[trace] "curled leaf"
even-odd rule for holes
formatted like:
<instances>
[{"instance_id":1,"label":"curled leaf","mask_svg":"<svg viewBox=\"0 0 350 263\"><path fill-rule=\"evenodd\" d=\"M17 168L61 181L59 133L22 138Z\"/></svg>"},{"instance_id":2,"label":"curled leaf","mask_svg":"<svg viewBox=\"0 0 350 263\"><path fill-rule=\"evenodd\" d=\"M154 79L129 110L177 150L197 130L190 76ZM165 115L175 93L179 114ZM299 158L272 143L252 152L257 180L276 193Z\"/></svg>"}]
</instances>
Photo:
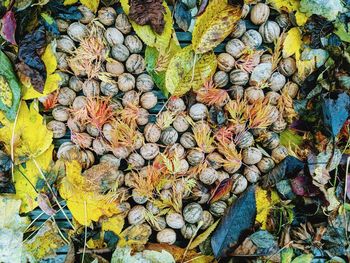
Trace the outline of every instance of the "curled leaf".
<instances>
[{"instance_id":1,"label":"curled leaf","mask_svg":"<svg viewBox=\"0 0 350 263\"><path fill-rule=\"evenodd\" d=\"M212 203L217 201L222 197L229 193L232 188L233 182L234 181L230 178L226 178L217 185L212 191L211 197L210 198L208 202Z\"/></svg>"},{"instance_id":2,"label":"curled leaf","mask_svg":"<svg viewBox=\"0 0 350 263\"><path fill-rule=\"evenodd\" d=\"M16 29L16 21L14 13L12 10L8 10L10 11L7 11L3 17L2 16L1 23L2 25L0 35L4 37L4 39L11 43L11 44L16 45L15 35Z\"/></svg>"}]
</instances>

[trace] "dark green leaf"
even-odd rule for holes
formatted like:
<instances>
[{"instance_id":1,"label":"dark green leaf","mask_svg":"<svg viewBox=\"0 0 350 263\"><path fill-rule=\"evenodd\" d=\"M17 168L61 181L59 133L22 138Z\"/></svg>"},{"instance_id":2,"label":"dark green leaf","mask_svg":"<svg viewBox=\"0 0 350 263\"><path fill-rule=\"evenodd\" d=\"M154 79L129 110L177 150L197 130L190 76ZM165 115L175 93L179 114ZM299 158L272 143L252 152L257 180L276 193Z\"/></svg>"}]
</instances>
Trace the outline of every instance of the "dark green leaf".
<instances>
[{"instance_id":1,"label":"dark green leaf","mask_svg":"<svg viewBox=\"0 0 350 263\"><path fill-rule=\"evenodd\" d=\"M211 244L215 257L225 257L231 248L234 248L238 246L240 241L244 239L244 234L254 225L256 214L256 209L255 186L250 186L248 190L239 197L234 204L230 206L221 220L219 225L213 234L211 240Z\"/></svg>"},{"instance_id":2,"label":"dark green leaf","mask_svg":"<svg viewBox=\"0 0 350 263\"><path fill-rule=\"evenodd\" d=\"M10 92L12 93L11 105L10 107L3 101L3 97L1 96L0 97L0 110L4 111L6 116L10 121L14 121L15 119L20 100L21 92L21 88L16 75L13 69L11 62L4 52L0 50L0 76L4 77L6 80L11 90ZM3 90L0 91L1 95L5 94Z\"/></svg>"},{"instance_id":3,"label":"dark green leaf","mask_svg":"<svg viewBox=\"0 0 350 263\"><path fill-rule=\"evenodd\" d=\"M254 233L249 237L254 244L259 248L261 248L265 249L270 248L274 246L276 246L276 241L273 235L268 232L269 231L263 230L261 230Z\"/></svg>"}]
</instances>

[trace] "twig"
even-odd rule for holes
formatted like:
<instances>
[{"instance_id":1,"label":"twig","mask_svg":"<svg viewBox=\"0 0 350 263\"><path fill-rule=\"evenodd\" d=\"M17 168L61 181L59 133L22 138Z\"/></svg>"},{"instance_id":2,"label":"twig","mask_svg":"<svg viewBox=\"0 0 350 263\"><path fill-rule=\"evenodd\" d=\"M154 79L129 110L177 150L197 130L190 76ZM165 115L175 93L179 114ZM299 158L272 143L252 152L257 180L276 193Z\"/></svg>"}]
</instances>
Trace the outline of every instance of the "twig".
<instances>
[{"instance_id":1,"label":"twig","mask_svg":"<svg viewBox=\"0 0 350 263\"><path fill-rule=\"evenodd\" d=\"M82 260L81 262L83 263L84 261L86 251L87 235L87 224L86 220L87 218L87 214L86 201L84 201L84 246L83 251Z\"/></svg>"},{"instance_id":2,"label":"twig","mask_svg":"<svg viewBox=\"0 0 350 263\"><path fill-rule=\"evenodd\" d=\"M81 247L78 251L77 254L99 254L108 253L112 251L110 248L93 249L86 249L84 250L85 246L83 249Z\"/></svg>"},{"instance_id":3,"label":"twig","mask_svg":"<svg viewBox=\"0 0 350 263\"><path fill-rule=\"evenodd\" d=\"M12 133L11 138L11 159L12 161L11 166L12 178L13 183L14 181L14 166L15 162L14 157L14 144L15 130L19 113L21 105L19 105L13 125Z\"/></svg>"},{"instance_id":4,"label":"twig","mask_svg":"<svg viewBox=\"0 0 350 263\"><path fill-rule=\"evenodd\" d=\"M191 244L196 236L197 236L197 234L200 228L203 224L205 222L201 221L198 224L197 228L195 232L192 236L187 246L182 258L181 263L184 263L184 260Z\"/></svg>"}]
</instances>

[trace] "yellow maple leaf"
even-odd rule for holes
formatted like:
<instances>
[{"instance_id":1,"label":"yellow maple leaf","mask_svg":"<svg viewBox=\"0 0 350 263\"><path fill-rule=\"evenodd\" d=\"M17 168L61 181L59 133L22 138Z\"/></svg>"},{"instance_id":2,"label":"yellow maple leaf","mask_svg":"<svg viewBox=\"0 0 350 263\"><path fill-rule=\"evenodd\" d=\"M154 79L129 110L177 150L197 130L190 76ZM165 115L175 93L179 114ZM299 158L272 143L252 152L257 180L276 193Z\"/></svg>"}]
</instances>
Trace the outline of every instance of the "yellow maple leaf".
<instances>
[{"instance_id":1,"label":"yellow maple leaf","mask_svg":"<svg viewBox=\"0 0 350 263\"><path fill-rule=\"evenodd\" d=\"M44 96L51 93L57 89L58 89L59 85L61 81L61 77L59 73L55 73L57 66L57 60L55 55L56 51L56 41L52 41L46 48L41 58L45 64L47 77L45 83L43 93L36 91L30 83L31 82L22 81L24 93L23 91L23 99L26 100L37 98Z\"/></svg>"},{"instance_id":2,"label":"yellow maple leaf","mask_svg":"<svg viewBox=\"0 0 350 263\"><path fill-rule=\"evenodd\" d=\"M18 164L39 156L43 154L50 146L52 142L52 137L53 135L52 131L48 130L43 120L43 118L38 111L37 106L33 101L29 108L23 100L20 105L17 121L13 123L7 120L3 112L0 111L0 122L3 126L0 130L0 141L3 142L5 150L8 155L11 155L11 149L13 148L15 163Z\"/></svg>"},{"instance_id":3,"label":"yellow maple leaf","mask_svg":"<svg viewBox=\"0 0 350 263\"><path fill-rule=\"evenodd\" d=\"M292 12L296 12L295 15L296 21L298 26L301 26L305 24L308 18L308 16L300 11L300 0L268 0L267 3L270 4L276 9L281 12L282 11L290 13Z\"/></svg>"},{"instance_id":4,"label":"yellow maple leaf","mask_svg":"<svg viewBox=\"0 0 350 263\"><path fill-rule=\"evenodd\" d=\"M280 201L278 194L274 191L269 192L259 187L258 186L255 193L256 201L256 209L257 213L256 218L255 220L261 224L261 229L266 229L268 217L271 211L272 207Z\"/></svg>"},{"instance_id":5,"label":"yellow maple leaf","mask_svg":"<svg viewBox=\"0 0 350 263\"><path fill-rule=\"evenodd\" d=\"M41 178L40 172L33 159L26 162L25 166L19 165L16 169L14 173L14 183L16 191L15 197L22 200L21 208L20 213L26 213L31 211L38 206L36 198L38 197L38 193L35 187L37 182L39 178ZM40 168L44 172L48 172L49 168L52 161L52 154L54 147L52 144L43 154L35 158L35 161Z\"/></svg>"},{"instance_id":6,"label":"yellow maple leaf","mask_svg":"<svg viewBox=\"0 0 350 263\"><path fill-rule=\"evenodd\" d=\"M81 166L76 160L66 163L66 175L59 184L59 192L62 198L63 198L67 201L67 205L73 216L81 225L90 225L92 221L98 221L102 215L109 217L119 213L116 201L114 201L107 196L90 190L86 178L81 175Z\"/></svg>"},{"instance_id":7,"label":"yellow maple leaf","mask_svg":"<svg viewBox=\"0 0 350 263\"><path fill-rule=\"evenodd\" d=\"M102 230L105 231L113 231L116 235L120 235L121 232L124 226L124 217L121 215L116 215L102 221Z\"/></svg>"}]
</instances>

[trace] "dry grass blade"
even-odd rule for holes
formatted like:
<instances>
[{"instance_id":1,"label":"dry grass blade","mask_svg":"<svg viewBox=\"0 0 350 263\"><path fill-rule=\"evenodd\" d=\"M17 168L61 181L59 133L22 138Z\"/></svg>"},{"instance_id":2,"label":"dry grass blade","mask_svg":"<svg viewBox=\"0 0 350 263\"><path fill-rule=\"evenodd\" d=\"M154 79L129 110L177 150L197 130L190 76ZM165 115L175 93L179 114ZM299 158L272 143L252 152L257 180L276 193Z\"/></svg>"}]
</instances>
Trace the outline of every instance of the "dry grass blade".
<instances>
[{"instance_id":1,"label":"dry grass blade","mask_svg":"<svg viewBox=\"0 0 350 263\"><path fill-rule=\"evenodd\" d=\"M241 153L237 151L236 146L233 142L229 143L223 143L219 142L217 145L218 152L225 156L218 159L218 160L226 170L231 171L236 171L240 168L242 161L242 157Z\"/></svg>"},{"instance_id":2,"label":"dry grass blade","mask_svg":"<svg viewBox=\"0 0 350 263\"><path fill-rule=\"evenodd\" d=\"M266 128L271 125L273 121L271 117L273 113L274 109L269 103L268 100L264 99L266 100L258 100L248 107L246 107L246 111L245 115L247 116L248 122L248 127L249 129L258 128Z\"/></svg>"},{"instance_id":3,"label":"dry grass blade","mask_svg":"<svg viewBox=\"0 0 350 263\"><path fill-rule=\"evenodd\" d=\"M197 124L196 122L192 129L194 136L195 139L199 148L205 153L209 153L215 150L215 148L213 144L214 140L214 136L213 138L211 131L211 128L207 123L203 122L198 122Z\"/></svg>"},{"instance_id":4,"label":"dry grass blade","mask_svg":"<svg viewBox=\"0 0 350 263\"><path fill-rule=\"evenodd\" d=\"M226 90L220 89L217 88L214 83L212 79L210 79L204 83L204 86L197 91L196 90L197 95L197 99L198 101L208 105L222 106L223 105L229 100L229 96Z\"/></svg>"},{"instance_id":5,"label":"dry grass blade","mask_svg":"<svg viewBox=\"0 0 350 263\"><path fill-rule=\"evenodd\" d=\"M290 123L297 117L297 114L294 109L293 104L293 100L288 93L288 90L283 90L280 97L279 98L277 104L278 111L281 112L283 117Z\"/></svg>"},{"instance_id":6,"label":"dry grass blade","mask_svg":"<svg viewBox=\"0 0 350 263\"><path fill-rule=\"evenodd\" d=\"M274 71L277 67L282 57L282 55L283 43L285 38L285 34L283 31L282 33L277 39L275 42L273 53L272 51L270 51L272 56L272 70Z\"/></svg>"},{"instance_id":7,"label":"dry grass blade","mask_svg":"<svg viewBox=\"0 0 350 263\"><path fill-rule=\"evenodd\" d=\"M164 111L159 114L156 122L157 126L162 130L163 130L171 125L175 119L174 113L173 113L169 111Z\"/></svg>"},{"instance_id":8,"label":"dry grass blade","mask_svg":"<svg viewBox=\"0 0 350 263\"><path fill-rule=\"evenodd\" d=\"M137 125L137 120L143 112L141 111L141 107L139 106L137 106L131 103L128 103L126 106L117 113L120 118L126 123L131 126L136 127Z\"/></svg>"},{"instance_id":9,"label":"dry grass blade","mask_svg":"<svg viewBox=\"0 0 350 263\"><path fill-rule=\"evenodd\" d=\"M234 125L241 125L246 123L247 121L246 110L248 103L246 99L239 99L235 100L232 100L228 102L225 106L226 111L229 113L229 121Z\"/></svg>"},{"instance_id":10,"label":"dry grass blade","mask_svg":"<svg viewBox=\"0 0 350 263\"><path fill-rule=\"evenodd\" d=\"M126 147L129 149L133 149L134 144L138 141L139 136L135 128L129 125L121 120L116 120L111 123L113 128L114 133L111 133L111 139L110 143L112 148L122 147Z\"/></svg>"},{"instance_id":11,"label":"dry grass blade","mask_svg":"<svg viewBox=\"0 0 350 263\"><path fill-rule=\"evenodd\" d=\"M245 54L242 55L239 59L235 61L235 68L243 70L249 73L251 73L256 66L260 63L260 58L263 52L264 51L252 50L247 50Z\"/></svg>"}]
</instances>

